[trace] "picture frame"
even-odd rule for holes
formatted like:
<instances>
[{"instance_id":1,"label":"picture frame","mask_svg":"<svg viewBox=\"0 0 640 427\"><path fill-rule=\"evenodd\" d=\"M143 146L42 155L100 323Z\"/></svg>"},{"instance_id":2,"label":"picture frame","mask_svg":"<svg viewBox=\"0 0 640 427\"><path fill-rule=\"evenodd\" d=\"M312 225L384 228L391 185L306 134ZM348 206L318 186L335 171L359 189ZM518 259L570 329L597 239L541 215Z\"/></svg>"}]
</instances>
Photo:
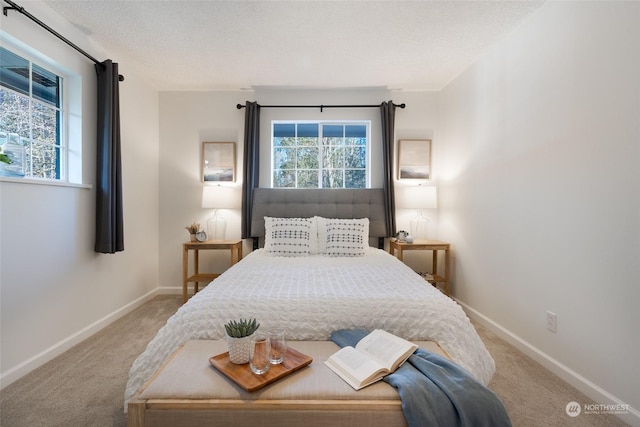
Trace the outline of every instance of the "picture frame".
<instances>
[{"instance_id":1,"label":"picture frame","mask_svg":"<svg viewBox=\"0 0 640 427\"><path fill-rule=\"evenodd\" d=\"M431 155L431 149L432 141L429 139L404 139L398 141L398 162L397 166L398 180L430 180L432 176Z\"/></svg>"},{"instance_id":2,"label":"picture frame","mask_svg":"<svg viewBox=\"0 0 640 427\"><path fill-rule=\"evenodd\" d=\"M236 161L235 146L235 142L203 142L202 151L202 177L201 175L202 182L208 183L209 182L217 183L224 182L235 182L235 167Z\"/></svg>"}]
</instances>

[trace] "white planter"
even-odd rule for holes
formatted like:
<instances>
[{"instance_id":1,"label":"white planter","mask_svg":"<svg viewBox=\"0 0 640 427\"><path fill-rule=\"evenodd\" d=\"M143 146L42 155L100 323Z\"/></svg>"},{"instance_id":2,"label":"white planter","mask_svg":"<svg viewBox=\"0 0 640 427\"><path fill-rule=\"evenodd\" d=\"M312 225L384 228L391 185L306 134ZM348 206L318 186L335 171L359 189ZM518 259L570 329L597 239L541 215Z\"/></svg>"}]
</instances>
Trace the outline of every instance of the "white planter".
<instances>
[{"instance_id":1,"label":"white planter","mask_svg":"<svg viewBox=\"0 0 640 427\"><path fill-rule=\"evenodd\" d=\"M230 361L235 364L247 364L250 360L250 350L251 340L252 336L250 336L239 338L234 338L227 335L226 337L227 339L229 355Z\"/></svg>"}]
</instances>

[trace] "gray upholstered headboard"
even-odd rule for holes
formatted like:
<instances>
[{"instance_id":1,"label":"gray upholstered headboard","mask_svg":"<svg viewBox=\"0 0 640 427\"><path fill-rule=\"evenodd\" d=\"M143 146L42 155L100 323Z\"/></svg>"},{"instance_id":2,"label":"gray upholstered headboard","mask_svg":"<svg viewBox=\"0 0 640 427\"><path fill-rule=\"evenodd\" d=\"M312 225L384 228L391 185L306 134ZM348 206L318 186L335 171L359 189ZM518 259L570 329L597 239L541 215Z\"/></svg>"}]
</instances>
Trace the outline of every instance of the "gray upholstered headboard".
<instances>
[{"instance_id":1,"label":"gray upholstered headboard","mask_svg":"<svg viewBox=\"0 0 640 427\"><path fill-rule=\"evenodd\" d=\"M254 192L252 212L251 236L263 238L265 234L264 216L286 218L299 217L303 218L312 217L316 215L328 218L370 218L369 233L370 237L385 238L386 234L384 201L382 189L286 189L256 188Z\"/></svg>"}]
</instances>

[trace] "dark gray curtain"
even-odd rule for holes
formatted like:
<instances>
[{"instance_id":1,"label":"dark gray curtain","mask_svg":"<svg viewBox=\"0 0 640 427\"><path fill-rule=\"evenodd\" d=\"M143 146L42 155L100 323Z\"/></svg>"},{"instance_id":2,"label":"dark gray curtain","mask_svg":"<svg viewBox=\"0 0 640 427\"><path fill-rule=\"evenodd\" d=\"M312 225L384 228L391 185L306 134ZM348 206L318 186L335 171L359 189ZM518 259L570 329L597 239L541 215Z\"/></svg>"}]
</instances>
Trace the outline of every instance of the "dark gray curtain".
<instances>
[{"instance_id":1,"label":"dark gray curtain","mask_svg":"<svg viewBox=\"0 0 640 427\"><path fill-rule=\"evenodd\" d=\"M121 154L119 96L119 81L118 64L106 59L103 63L96 64L98 96L97 137L97 168L96 191L96 222L95 251L101 253L113 253L124 250L123 225Z\"/></svg>"},{"instance_id":2,"label":"dark gray curtain","mask_svg":"<svg viewBox=\"0 0 640 427\"><path fill-rule=\"evenodd\" d=\"M386 230L388 236L394 236L396 232L395 203L393 168L394 158L394 146L395 106L392 101L382 103L380 108L381 112L382 135L383 153L383 182L384 198L386 214Z\"/></svg>"},{"instance_id":3,"label":"dark gray curtain","mask_svg":"<svg viewBox=\"0 0 640 427\"><path fill-rule=\"evenodd\" d=\"M253 190L259 186L259 153L260 119L260 107L257 102L251 102L247 101L245 113L244 148L244 166L243 171L244 175L242 197L242 202L241 223L242 231L241 235L242 239L251 237L251 220L253 197Z\"/></svg>"}]
</instances>

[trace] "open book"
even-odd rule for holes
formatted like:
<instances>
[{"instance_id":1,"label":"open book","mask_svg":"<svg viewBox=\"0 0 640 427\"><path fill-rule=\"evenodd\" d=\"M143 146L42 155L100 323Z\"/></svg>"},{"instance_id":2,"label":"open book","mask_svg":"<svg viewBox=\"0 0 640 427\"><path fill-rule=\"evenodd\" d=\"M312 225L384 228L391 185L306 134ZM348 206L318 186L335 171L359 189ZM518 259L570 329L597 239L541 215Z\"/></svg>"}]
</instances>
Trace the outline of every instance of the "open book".
<instances>
[{"instance_id":1,"label":"open book","mask_svg":"<svg viewBox=\"0 0 640 427\"><path fill-rule=\"evenodd\" d=\"M356 390L360 389L378 381L387 375L393 372L412 355L419 346L385 331L377 329L360 340L355 348L350 346L344 347L329 357L324 363Z\"/></svg>"}]
</instances>

